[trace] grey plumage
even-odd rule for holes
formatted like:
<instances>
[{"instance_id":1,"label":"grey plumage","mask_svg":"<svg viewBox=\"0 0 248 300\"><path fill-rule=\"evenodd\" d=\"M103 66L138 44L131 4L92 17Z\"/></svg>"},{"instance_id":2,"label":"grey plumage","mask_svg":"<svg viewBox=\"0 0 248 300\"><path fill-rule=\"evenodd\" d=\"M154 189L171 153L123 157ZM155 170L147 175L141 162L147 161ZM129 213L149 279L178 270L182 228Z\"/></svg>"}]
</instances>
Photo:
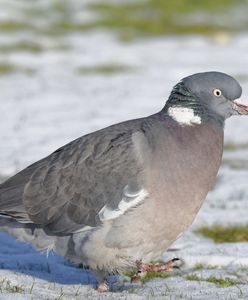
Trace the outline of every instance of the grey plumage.
<instances>
[{"instance_id":1,"label":"grey plumage","mask_svg":"<svg viewBox=\"0 0 248 300\"><path fill-rule=\"evenodd\" d=\"M0 200L2 204L1 209L2 213L8 213L15 217L16 213L19 217L20 200L21 198L25 209L25 214L22 210L22 221L27 222L31 221L37 224L45 225L51 232L59 234L67 234L87 226L96 226L99 222L98 213L106 203L109 207L113 209L117 208L118 202L122 200L123 188L127 185L139 185L137 177L141 169L132 151L132 133L138 130L142 120L139 121L122 123L80 138L57 150L46 158L32 165L11 178L0 186L1 189Z\"/></svg>"},{"instance_id":2,"label":"grey plumage","mask_svg":"<svg viewBox=\"0 0 248 300\"><path fill-rule=\"evenodd\" d=\"M95 271L100 281L108 272L121 271L135 266L135 261L140 259L151 260L162 254L171 244L192 222L215 179L221 162L223 147L223 128L225 119L234 114L246 114L248 109L232 101L241 96L241 88L235 79L225 74L217 72L209 72L196 74L183 79L173 90L166 105L160 112L145 118L123 122L84 136L60 148L47 157L35 163L9 179L0 186L0 213L12 219L6 219L6 224L16 228L16 235L26 232L37 233L37 238L31 241L39 247L37 240L40 236L48 242L41 243L43 248L52 246L59 254L66 256L74 261L86 263ZM17 222L13 218L24 224L18 229Z\"/></svg>"}]
</instances>

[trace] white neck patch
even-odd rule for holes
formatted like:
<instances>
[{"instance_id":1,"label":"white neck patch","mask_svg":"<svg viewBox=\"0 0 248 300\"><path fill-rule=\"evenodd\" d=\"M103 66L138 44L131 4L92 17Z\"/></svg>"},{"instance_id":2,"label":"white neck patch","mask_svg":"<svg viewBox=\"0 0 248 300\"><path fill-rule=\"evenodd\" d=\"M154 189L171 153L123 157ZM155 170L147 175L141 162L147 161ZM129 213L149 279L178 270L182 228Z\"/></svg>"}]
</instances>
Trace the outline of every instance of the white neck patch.
<instances>
[{"instance_id":1,"label":"white neck patch","mask_svg":"<svg viewBox=\"0 0 248 300\"><path fill-rule=\"evenodd\" d=\"M183 107L176 106L172 107L169 107L168 112L169 116L182 125L186 125L201 124L201 120L200 116L195 114L193 109Z\"/></svg>"}]
</instances>

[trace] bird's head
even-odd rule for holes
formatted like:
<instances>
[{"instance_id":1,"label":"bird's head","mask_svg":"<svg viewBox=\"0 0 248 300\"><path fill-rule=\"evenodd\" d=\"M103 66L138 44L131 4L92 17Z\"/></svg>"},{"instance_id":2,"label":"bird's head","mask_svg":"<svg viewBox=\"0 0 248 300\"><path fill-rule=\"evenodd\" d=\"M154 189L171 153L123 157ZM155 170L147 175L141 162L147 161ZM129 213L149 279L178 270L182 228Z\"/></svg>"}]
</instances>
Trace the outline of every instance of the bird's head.
<instances>
[{"instance_id":1,"label":"bird's head","mask_svg":"<svg viewBox=\"0 0 248 300\"><path fill-rule=\"evenodd\" d=\"M232 77L226 74L218 72L206 72L204 73L198 73L187 77L181 80L173 89L165 107L166 112L174 119L183 125L187 125L200 124L205 121L214 121L223 126L226 119L233 115L248 115L248 107L237 102L242 93L242 89L239 83Z\"/></svg>"}]
</instances>

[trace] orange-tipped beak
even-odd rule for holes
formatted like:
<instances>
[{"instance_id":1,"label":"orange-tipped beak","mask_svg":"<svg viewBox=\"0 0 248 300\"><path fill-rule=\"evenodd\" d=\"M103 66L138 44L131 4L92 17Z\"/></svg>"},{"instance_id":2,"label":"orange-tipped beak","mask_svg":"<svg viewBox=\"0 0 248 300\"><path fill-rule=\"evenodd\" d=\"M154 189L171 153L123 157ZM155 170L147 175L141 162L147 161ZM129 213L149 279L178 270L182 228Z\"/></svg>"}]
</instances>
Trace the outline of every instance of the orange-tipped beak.
<instances>
[{"instance_id":1,"label":"orange-tipped beak","mask_svg":"<svg viewBox=\"0 0 248 300\"><path fill-rule=\"evenodd\" d=\"M240 103L236 100L234 101L233 102L233 108L237 114L244 115L248 115L248 106Z\"/></svg>"}]
</instances>

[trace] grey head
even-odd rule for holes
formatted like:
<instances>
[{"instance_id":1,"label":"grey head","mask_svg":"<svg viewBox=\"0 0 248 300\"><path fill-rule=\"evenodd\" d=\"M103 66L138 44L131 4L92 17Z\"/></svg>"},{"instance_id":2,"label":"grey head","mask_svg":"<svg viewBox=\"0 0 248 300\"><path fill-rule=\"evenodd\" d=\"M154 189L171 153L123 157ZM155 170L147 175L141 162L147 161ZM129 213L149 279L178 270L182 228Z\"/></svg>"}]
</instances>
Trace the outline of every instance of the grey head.
<instances>
[{"instance_id":1,"label":"grey head","mask_svg":"<svg viewBox=\"0 0 248 300\"><path fill-rule=\"evenodd\" d=\"M212 72L198 73L184 78L174 87L170 96L163 110L173 116L173 109L179 113L181 108L181 115L184 111L188 113L191 111L195 121L210 121L215 122L221 126L223 126L226 119L233 115L244 114L248 114L248 107L240 104L235 101L239 99L242 93L242 89L239 83L232 77L226 74L220 72L210 71Z\"/></svg>"}]
</instances>

